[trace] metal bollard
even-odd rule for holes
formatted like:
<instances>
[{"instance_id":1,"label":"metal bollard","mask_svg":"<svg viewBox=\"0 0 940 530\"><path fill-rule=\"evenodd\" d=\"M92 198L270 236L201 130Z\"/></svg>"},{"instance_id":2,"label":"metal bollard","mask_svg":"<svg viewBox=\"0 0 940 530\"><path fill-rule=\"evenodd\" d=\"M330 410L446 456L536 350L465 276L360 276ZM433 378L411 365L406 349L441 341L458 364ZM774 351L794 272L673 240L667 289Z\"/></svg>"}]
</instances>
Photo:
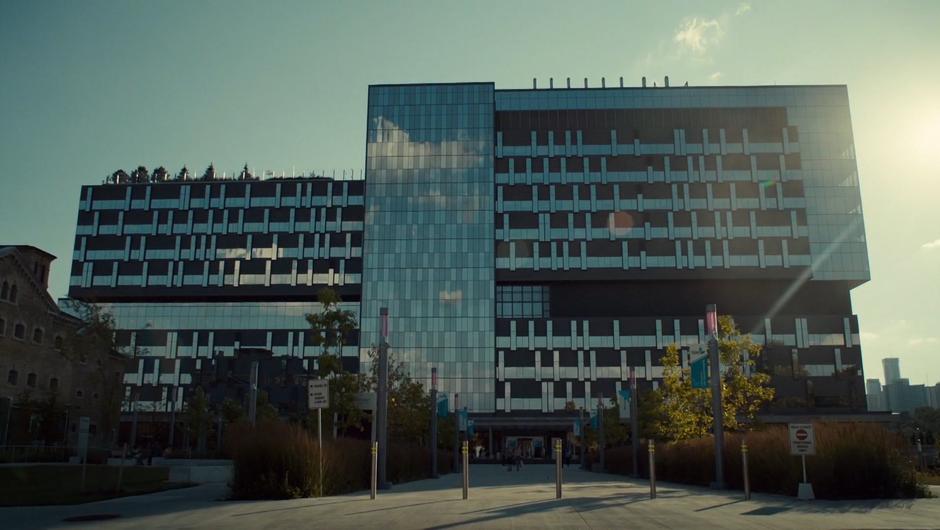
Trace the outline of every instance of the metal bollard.
<instances>
[{"instance_id":1,"label":"metal bollard","mask_svg":"<svg viewBox=\"0 0 940 530\"><path fill-rule=\"evenodd\" d=\"M556 499L562 499L562 442L560 438L555 438L554 448L556 464Z\"/></svg>"},{"instance_id":2,"label":"metal bollard","mask_svg":"<svg viewBox=\"0 0 940 530\"><path fill-rule=\"evenodd\" d=\"M655 445L653 439L648 442L649 463L650 477L650 499L656 499L656 486L655 463Z\"/></svg>"},{"instance_id":3,"label":"metal bollard","mask_svg":"<svg viewBox=\"0 0 940 530\"><path fill-rule=\"evenodd\" d=\"M749 480L748 457L748 448L746 443L742 442L741 446L742 464L743 474L744 496L745 500L751 500L751 493Z\"/></svg>"},{"instance_id":4,"label":"metal bollard","mask_svg":"<svg viewBox=\"0 0 940 530\"><path fill-rule=\"evenodd\" d=\"M370 499L374 500L376 498L377 486L377 473L378 441L373 441L371 449L371 477Z\"/></svg>"},{"instance_id":5,"label":"metal bollard","mask_svg":"<svg viewBox=\"0 0 940 530\"><path fill-rule=\"evenodd\" d=\"M121 491L123 475L124 468L127 449L127 444L125 443L122 448L121 461L118 473L116 489L116 493L120 493Z\"/></svg>"},{"instance_id":6,"label":"metal bollard","mask_svg":"<svg viewBox=\"0 0 940 530\"><path fill-rule=\"evenodd\" d=\"M462 445L463 475L463 499L468 500L469 478L469 446L468 441L463 441Z\"/></svg>"}]
</instances>

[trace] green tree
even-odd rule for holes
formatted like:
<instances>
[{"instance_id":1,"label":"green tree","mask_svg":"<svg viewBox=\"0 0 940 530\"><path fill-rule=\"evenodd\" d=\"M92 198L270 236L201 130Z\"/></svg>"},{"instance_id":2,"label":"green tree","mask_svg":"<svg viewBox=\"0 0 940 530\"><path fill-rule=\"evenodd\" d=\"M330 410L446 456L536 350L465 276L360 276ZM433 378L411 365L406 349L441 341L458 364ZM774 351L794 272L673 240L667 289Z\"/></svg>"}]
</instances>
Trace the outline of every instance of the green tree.
<instances>
[{"instance_id":1,"label":"green tree","mask_svg":"<svg viewBox=\"0 0 940 530\"><path fill-rule=\"evenodd\" d=\"M261 390L258 395L258 400L256 406L256 424L261 425L266 423L280 420L280 415L278 410L270 401L267 391Z\"/></svg>"},{"instance_id":2,"label":"green tree","mask_svg":"<svg viewBox=\"0 0 940 530\"><path fill-rule=\"evenodd\" d=\"M211 414L208 401L204 391L201 387L197 387L190 398L185 401L183 413L184 417L184 424L190 435L195 434L197 439L197 453L204 454L206 450L206 439L208 427L211 421Z\"/></svg>"},{"instance_id":3,"label":"green tree","mask_svg":"<svg viewBox=\"0 0 940 530\"><path fill-rule=\"evenodd\" d=\"M245 419L246 415L244 408L241 403L231 398L227 398L221 404L220 409L223 420L228 424L233 424Z\"/></svg>"},{"instance_id":4,"label":"green tree","mask_svg":"<svg viewBox=\"0 0 940 530\"><path fill-rule=\"evenodd\" d=\"M756 361L761 353L761 346L753 342L749 336L740 332L730 316L721 316L719 320L718 342L720 359L724 370L721 377L722 395L722 405L725 429L732 431L747 429L755 420L757 414L762 407L773 399L774 389L769 386L770 376L756 371ZM662 361L664 368L663 382L659 396L652 396L653 400L660 398L661 411L651 411L654 415L661 414L664 421L657 422L658 435L668 439L679 440L706 436L711 430L713 419L711 407L711 389L697 389L692 387L690 369L681 367L678 347L674 344L668 347Z\"/></svg>"},{"instance_id":5,"label":"green tree","mask_svg":"<svg viewBox=\"0 0 940 530\"><path fill-rule=\"evenodd\" d=\"M341 307L342 298L332 288L322 288L318 294L318 300L321 306L321 311L315 314L307 314L306 319L311 328L313 345L322 349L318 359L318 376L329 380L330 406L326 411L326 423L332 428L334 415L337 419L337 430L343 432L352 427L360 428L364 419L363 413L355 406L355 397L362 387L362 378L357 374L350 373L344 369L341 360L346 337L356 330L358 324L354 313ZM317 424L311 413L305 423L312 425Z\"/></svg>"},{"instance_id":6,"label":"green tree","mask_svg":"<svg viewBox=\"0 0 940 530\"><path fill-rule=\"evenodd\" d=\"M121 405L124 399L123 366L115 368L112 357L123 354L115 342L115 322L113 316L97 304L70 299L66 303L66 308L81 321L81 325L68 334L62 344L62 354L72 361L79 361L98 368L91 373L89 382L95 387L100 398L97 400L98 430L105 444L110 444L120 421Z\"/></svg>"},{"instance_id":7,"label":"green tree","mask_svg":"<svg viewBox=\"0 0 940 530\"><path fill-rule=\"evenodd\" d=\"M388 425L390 439L426 444L429 436L432 405L430 394L421 383L410 377L403 363L399 361L390 352L389 357L388 384ZM373 391L377 391L378 381L378 351L374 348L370 353L372 371L365 385ZM441 434L439 428L439 440Z\"/></svg>"}]
</instances>

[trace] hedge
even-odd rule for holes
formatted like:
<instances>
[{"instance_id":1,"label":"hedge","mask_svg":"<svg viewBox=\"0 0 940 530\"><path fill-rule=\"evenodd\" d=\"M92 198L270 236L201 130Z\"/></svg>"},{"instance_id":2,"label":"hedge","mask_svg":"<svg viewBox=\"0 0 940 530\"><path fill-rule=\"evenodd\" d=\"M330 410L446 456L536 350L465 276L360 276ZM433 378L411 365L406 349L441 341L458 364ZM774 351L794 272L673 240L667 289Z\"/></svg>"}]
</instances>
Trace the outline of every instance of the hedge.
<instances>
[{"instance_id":1,"label":"hedge","mask_svg":"<svg viewBox=\"0 0 940 530\"><path fill-rule=\"evenodd\" d=\"M917 484L912 462L899 435L876 424L848 423L817 423L815 427L817 455L807 457L807 474L818 499L908 498L927 495L926 490ZM773 426L765 429L746 433L726 433L723 453L725 478L729 488L743 489L741 442L746 441L749 451L750 484L753 491L796 496L798 484L802 479L802 469L799 457L790 455L787 427ZM714 443L711 437L660 444L656 445L656 464L657 478L666 481L705 486L714 481ZM629 446L607 449L605 458L607 472L632 475L632 459ZM648 477L648 453L644 444L638 459L641 476Z\"/></svg>"},{"instance_id":2,"label":"hedge","mask_svg":"<svg viewBox=\"0 0 940 530\"><path fill-rule=\"evenodd\" d=\"M319 470L316 438L300 427L279 422L271 422L254 429L244 424L231 427L229 449L233 459L232 496L239 499L277 499L315 496L319 494ZM334 441L324 441L323 454L323 495L334 495L368 489L371 469L371 455L368 440L341 439ZM431 475L430 448L391 443L388 454L387 479L394 484L427 478ZM453 455L450 451L438 451L438 469L441 474L450 472Z\"/></svg>"}]
</instances>

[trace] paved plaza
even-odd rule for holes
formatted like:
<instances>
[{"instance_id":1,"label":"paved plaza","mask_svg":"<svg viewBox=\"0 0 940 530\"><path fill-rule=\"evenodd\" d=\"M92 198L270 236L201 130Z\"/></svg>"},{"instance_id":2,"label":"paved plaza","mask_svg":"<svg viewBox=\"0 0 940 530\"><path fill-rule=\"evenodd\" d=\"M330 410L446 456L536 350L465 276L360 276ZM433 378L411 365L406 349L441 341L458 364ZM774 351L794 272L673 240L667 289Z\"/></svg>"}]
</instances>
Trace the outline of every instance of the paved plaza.
<instances>
[{"instance_id":1,"label":"paved plaza","mask_svg":"<svg viewBox=\"0 0 940 530\"><path fill-rule=\"evenodd\" d=\"M759 495L745 502L739 492L717 493L707 489L659 483L658 499L650 500L648 483L613 475L591 473L572 468L565 469L564 498L555 500L552 465L531 465L516 473L494 465L472 466L470 500L462 501L459 474L395 486L372 501L366 492L328 498L279 501L225 501L226 487L216 484L74 506L0 509L0 526L7 529L60 527L77 528L218 528L381 528L385 530L411 528L821 528L940 528L940 499L835 502L831 501L800 502L783 496ZM64 518L92 514L117 515L111 520L80 523L63 522Z\"/></svg>"}]
</instances>

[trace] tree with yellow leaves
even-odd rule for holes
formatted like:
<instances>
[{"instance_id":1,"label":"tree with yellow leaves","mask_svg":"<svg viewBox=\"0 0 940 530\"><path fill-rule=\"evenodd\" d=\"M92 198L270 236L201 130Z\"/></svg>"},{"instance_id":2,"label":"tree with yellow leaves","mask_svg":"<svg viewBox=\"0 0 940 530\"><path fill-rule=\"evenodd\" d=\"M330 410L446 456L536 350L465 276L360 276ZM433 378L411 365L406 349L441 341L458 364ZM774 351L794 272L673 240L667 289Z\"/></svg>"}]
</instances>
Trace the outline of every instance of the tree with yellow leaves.
<instances>
[{"instance_id":1,"label":"tree with yellow leaves","mask_svg":"<svg viewBox=\"0 0 940 530\"><path fill-rule=\"evenodd\" d=\"M745 430L754 422L757 414L764 405L773 399L774 389L769 385L770 375L756 371L756 360L760 356L762 348L751 340L750 336L741 333L730 316L720 316L718 341L722 372L721 379L724 428L729 431ZM713 422L711 389L692 388L690 368L682 368L678 345L672 344L667 349L662 361L664 368L663 384L657 392L661 418L656 429L660 436L669 439L678 440L702 437L710 434Z\"/></svg>"}]
</instances>

